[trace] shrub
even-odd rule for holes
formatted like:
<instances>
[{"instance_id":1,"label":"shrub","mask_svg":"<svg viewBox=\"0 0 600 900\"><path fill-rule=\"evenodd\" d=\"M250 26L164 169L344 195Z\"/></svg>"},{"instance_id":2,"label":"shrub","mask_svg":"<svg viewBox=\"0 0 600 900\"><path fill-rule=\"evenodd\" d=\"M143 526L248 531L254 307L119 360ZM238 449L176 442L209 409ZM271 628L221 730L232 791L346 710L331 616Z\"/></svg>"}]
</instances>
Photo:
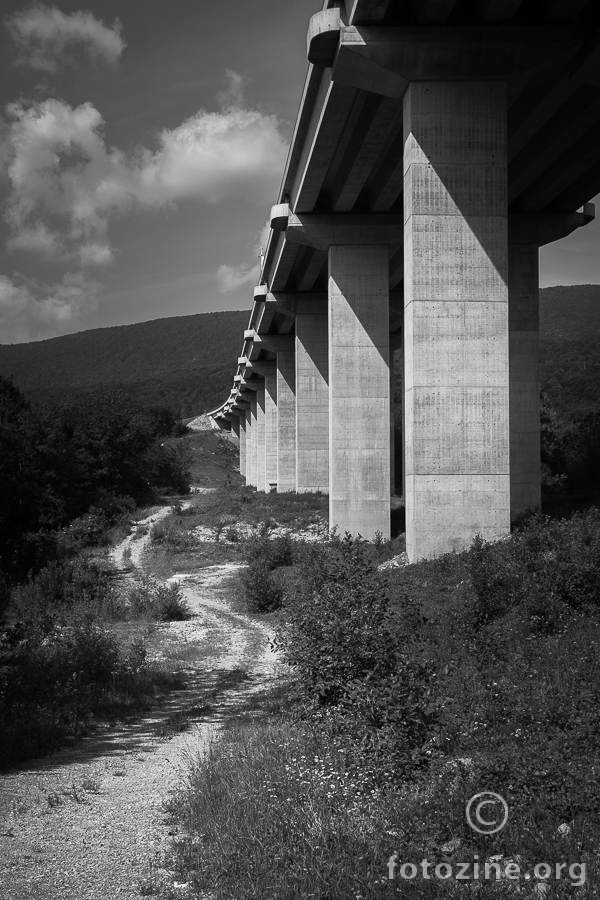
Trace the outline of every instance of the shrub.
<instances>
[{"instance_id":1,"label":"shrub","mask_svg":"<svg viewBox=\"0 0 600 900\"><path fill-rule=\"evenodd\" d=\"M73 610L80 613L85 612L108 619L117 619L125 616L126 608L120 595L112 580L112 571L105 566L83 556L71 559L51 562L28 580L25 584L14 589L13 594L14 607L18 615L26 616L42 612L52 612L56 610Z\"/></svg>"},{"instance_id":2,"label":"shrub","mask_svg":"<svg viewBox=\"0 0 600 900\"><path fill-rule=\"evenodd\" d=\"M291 538L286 535L269 540L263 529L260 536L246 543L246 552L249 563L248 568L242 571L242 583L248 608L253 612L268 612L277 609L281 606L284 595L284 579L278 570L292 565L294 558L294 547Z\"/></svg>"},{"instance_id":3,"label":"shrub","mask_svg":"<svg viewBox=\"0 0 600 900\"><path fill-rule=\"evenodd\" d=\"M424 741L431 717L429 678L431 668L420 639L421 617L416 607L405 596L400 613L391 618L392 606L385 578L377 570L372 560L372 549L366 542L346 537L342 540L334 538L326 551L304 548L305 557L313 558L312 574L305 586L299 585L292 603L286 603L286 620L278 630L276 642L287 663L293 667L307 696L323 704L336 704L346 711L348 726L376 749L403 756L414 754Z\"/></svg>"},{"instance_id":4,"label":"shrub","mask_svg":"<svg viewBox=\"0 0 600 900\"><path fill-rule=\"evenodd\" d=\"M518 607L534 630L556 630L572 609L581 609L590 604L600 606L600 510L592 509L568 519L558 521L536 516L510 540L490 545L477 538L468 557L470 572L476 596L474 613L476 624L481 625L503 616L510 609Z\"/></svg>"},{"instance_id":5,"label":"shrub","mask_svg":"<svg viewBox=\"0 0 600 900\"><path fill-rule=\"evenodd\" d=\"M150 576L142 575L130 589L127 598L127 603L132 615L162 621L176 621L185 620L191 618L191 612L182 594L180 586L176 583L167 584Z\"/></svg>"},{"instance_id":6,"label":"shrub","mask_svg":"<svg viewBox=\"0 0 600 900\"><path fill-rule=\"evenodd\" d=\"M94 717L114 714L133 705L145 704L152 699L156 684L165 679L148 666L144 647L138 642L122 649L108 628L88 615L80 618L48 614L20 620L6 629L0 638L0 729L4 737L0 749L0 765L7 765L17 760L52 751L67 739L77 737L89 727Z\"/></svg>"},{"instance_id":7,"label":"shrub","mask_svg":"<svg viewBox=\"0 0 600 900\"><path fill-rule=\"evenodd\" d=\"M152 543L160 545L172 552L184 552L193 549L197 547L197 541L193 533L180 521L169 519L168 520L154 524L151 531L151 539Z\"/></svg>"}]
</instances>

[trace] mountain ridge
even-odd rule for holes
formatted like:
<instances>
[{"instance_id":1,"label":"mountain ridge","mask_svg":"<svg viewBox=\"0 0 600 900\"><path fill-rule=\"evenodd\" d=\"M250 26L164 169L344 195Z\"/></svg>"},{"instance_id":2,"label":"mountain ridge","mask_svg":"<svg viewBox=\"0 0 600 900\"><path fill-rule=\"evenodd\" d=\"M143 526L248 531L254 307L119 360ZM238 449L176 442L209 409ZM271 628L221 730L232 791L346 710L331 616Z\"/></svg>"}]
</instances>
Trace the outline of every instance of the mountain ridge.
<instances>
[{"instance_id":1,"label":"mountain ridge","mask_svg":"<svg viewBox=\"0 0 600 900\"><path fill-rule=\"evenodd\" d=\"M12 377L16 385L32 400L42 402L91 395L98 391L121 390L143 405L166 405L182 416L196 415L217 406L228 393L249 309L168 317L125 325L109 326L23 344L0 344L0 375ZM560 285L542 289L540 293L541 379L553 402L563 409L581 410L600 406L600 285Z\"/></svg>"}]
</instances>

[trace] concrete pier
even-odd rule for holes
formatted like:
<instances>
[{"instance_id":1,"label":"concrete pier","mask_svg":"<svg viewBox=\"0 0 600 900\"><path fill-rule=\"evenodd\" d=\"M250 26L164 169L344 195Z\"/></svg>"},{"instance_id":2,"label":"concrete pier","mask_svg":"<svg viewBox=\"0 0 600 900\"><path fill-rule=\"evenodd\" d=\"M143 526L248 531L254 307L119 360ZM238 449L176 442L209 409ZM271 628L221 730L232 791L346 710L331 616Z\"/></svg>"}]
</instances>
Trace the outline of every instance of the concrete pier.
<instances>
[{"instance_id":1,"label":"concrete pier","mask_svg":"<svg viewBox=\"0 0 600 900\"><path fill-rule=\"evenodd\" d=\"M289 335L286 342L287 348L277 350L277 492L288 492L296 490L296 386L295 363L295 335Z\"/></svg>"},{"instance_id":2,"label":"concrete pier","mask_svg":"<svg viewBox=\"0 0 600 900\"><path fill-rule=\"evenodd\" d=\"M239 468L242 478L246 479L246 412L242 410L239 420Z\"/></svg>"},{"instance_id":3,"label":"concrete pier","mask_svg":"<svg viewBox=\"0 0 600 900\"><path fill-rule=\"evenodd\" d=\"M329 527L373 540L378 532L385 540L390 538L390 383L389 360L389 255L387 246L332 246L329 251L329 503Z\"/></svg>"},{"instance_id":4,"label":"concrete pier","mask_svg":"<svg viewBox=\"0 0 600 900\"><path fill-rule=\"evenodd\" d=\"M256 394L248 392L250 405L246 412L247 424L247 434L248 438L247 442L246 471L246 485L252 487L256 487L257 481L257 453L256 430L257 407Z\"/></svg>"},{"instance_id":5,"label":"concrete pier","mask_svg":"<svg viewBox=\"0 0 600 900\"><path fill-rule=\"evenodd\" d=\"M431 0L395 5L379 0L355 0L348 4L328 2L310 18L307 36L308 71L279 193L273 197L267 239L229 395L210 416L227 431L241 409L240 466L248 483L269 490L330 493L330 525L370 538L390 534L390 492L405 491L407 550L410 562L466 549L478 533L490 542L508 535L513 520L540 505L540 443L538 353L538 250L594 220L593 197L600 192L600 108L594 88L600 78L600 34L591 27L591 3L524 5L513 0L460 4ZM401 505L394 503L393 530L402 529Z\"/></svg>"},{"instance_id":6,"label":"concrete pier","mask_svg":"<svg viewBox=\"0 0 600 900\"><path fill-rule=\"evenodd\" d=\"M264 377L265 399L265 481L263 489L267 492L277 489L278 468L277 453L277 406L278 402L277 395L277 371L275 363L268 363L260 367Z\"/></svg>"},{"instance_id":7,"label":"concrete pier","mask_svg":"<svg viewBox=\"0 0 600 900\"><path fill-rule=\"evenodd\" d=\"M265 393L265 388L264 383L256 390L256 420L255 424L256 440L256 486L258 491L264 491L266 482L265 422L265 408L266 404Z\"/></svg>"},{"instance_id":8,"label":"concrete pier","mask_svg":"<svg viewBox=\"0 0 600 900\"><path fill-rule=\"evenodd\" d=\"M296 314L295 366L296 394L296 492L329 492L329 416L327 302L324 296L322 301L314 300L306 301Z\"/></svg>"},{"instance_id":9,"label":"concrete pier","mask_svg":"<svg viewBox=\"0 0 600 900\"><path fill-rule=\"evenodd\" d=\"M511 243L509 253L509 356L510 378L510 469L511 517L513 521L526 512L538 510L541 503L540 395L539 368L539 253L537 245Z\"/></svg>"},{"instance_id":10,"label":"concrete pier","mask_svg":"<svg viewBox=\"0 0 600 900\"><path fill-rule=\"evenodd\" d=\"M491 541L510 532L508 309L506 87L499 83L424 82L410 84L404 99L405 430L406 542L410 561L467 548L476 533Z\"/></svg>"}]
</instances>

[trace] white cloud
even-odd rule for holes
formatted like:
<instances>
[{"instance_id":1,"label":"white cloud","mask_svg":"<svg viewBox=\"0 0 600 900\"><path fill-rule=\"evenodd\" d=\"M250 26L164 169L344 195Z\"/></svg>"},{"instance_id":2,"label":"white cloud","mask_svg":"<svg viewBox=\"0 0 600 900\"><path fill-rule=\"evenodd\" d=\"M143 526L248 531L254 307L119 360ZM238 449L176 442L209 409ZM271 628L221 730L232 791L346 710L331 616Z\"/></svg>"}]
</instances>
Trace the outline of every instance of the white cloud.
<instances>
[{"instance_id":1,"label":"white cloud","mask_svg":"<svg viewBox=\"0 0 600 900\"><path fill-rule=\"evenodd\" d=\"M236 73L228 72L228 106L217 112L199 111L176 127L159 132L154 149L140 147L128 154L105 143L102 114L89 102L73 108L61 100L49 99L27 106L18 102L7 107L8 128L5 140L10 191L5 217L12 231L8 249L29 249L48 255L54 253L86 265L105 265L113 260L108 233L110 217L138 209L160 209L186 199L216 205L226 198L263 202L273 192L287 149L277 118L255 110L241 108L243 80Z\"/></svg>"},{"instance_id":2,"label":"white cloud","mask_svg":"<svg viewBox=\"0 0 600 900\"><path fill-rule=\"evenodd\" d=\"M245 81L242 75L230 69L225 70L226 85L225 89L217 94L217 101L222 109L238 108L242 108L244 105Z\"/></svg>"},{"instance_id":3,"label":"white cloud","mask_svg":"<svg viewBox=\"0 0 600 900\"><path fill-rule=\"evenodd\" d=\"M58 283L46 286L15 277L11 278L0 274L0 331L3 343L8 343L40 339L71 331L84 310L88 310L96 305L101 286L95 281L90 280L80 272L68 272Z\"/></svg>"},{"instance_id":4,"label":"white cloud","mask_svg":"<svg viewBox=\"0 0 600 900\"><path fill-rule=\"evenodd\" d=\"M109 27L86 10L67 14L56 8L37 3L25 10L18 11L6 19L6 25L18 49L18 62L46 72L55 72L61 64L74 62L72 51L78 49L83 50L94 63L116 64L126 46L121 33L121 23L117 20Z\"/></svg>"},{"instance_id":5,"label":"white cloud","mask_svg":"<svg viewBox=\"0 0 600 900\"><path fill-rule=\"evenodd\" d=\"M52 257L56 256L60 249L56 238L42 222L36 222L29 227L25 227L13 235L9 240L7 245L9 250L22 250L35 252L46 257Z\"/></svg>"},{"instance_id":6,"label":"white cloud","mask_svg":"<svg viewBox=\"0 0 600 900\"><path fill-rule=\"evenodd\" d=\"M260 254L265 251L270 230L270 224L268 219L256 236L253 249L256 262L234 266L223 264L218 267L216 274L217 288L220 293L230 293L245 285L256 286L260 275Z\"/></svg>"},{"instance_id":7,"label":"white cloud","mask_svg":"<svg viewBox=\"0 0 600 900\"><path fill-rule=\"evenodd\" d=\"M232 266L223 264L218 267L216 274L217 284L217 288L220 293L230 293L245 285L255 286L259 275L259 265L256 264L250 267L242 265L238 266Z\"/></svg>"}]
</instances>

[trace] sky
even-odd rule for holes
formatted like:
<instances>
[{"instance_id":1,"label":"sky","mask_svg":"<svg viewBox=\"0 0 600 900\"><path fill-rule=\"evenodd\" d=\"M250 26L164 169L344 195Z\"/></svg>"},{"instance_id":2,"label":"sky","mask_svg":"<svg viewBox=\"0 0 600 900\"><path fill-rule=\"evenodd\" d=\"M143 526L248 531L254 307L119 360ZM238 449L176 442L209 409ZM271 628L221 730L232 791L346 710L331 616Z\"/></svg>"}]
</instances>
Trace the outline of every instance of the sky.
<instances>
[{"instance_id":1,"label":"sky","mask_svg":"<svg viewBox=\"0 0 600 900\"><path fill-rule=\"evenodd\" d=\"M55 4L26 4L3 0L0 27L0 344L36 340L85 329L216 310L249 308L257 276L259 251L266 241L266 219L277 194L306 71L305 41L308 18L322 6L321 0L115 0L60 0ZM541 284L600 283L600 221L541 251Z\"/></svg>"}]
</instances>

